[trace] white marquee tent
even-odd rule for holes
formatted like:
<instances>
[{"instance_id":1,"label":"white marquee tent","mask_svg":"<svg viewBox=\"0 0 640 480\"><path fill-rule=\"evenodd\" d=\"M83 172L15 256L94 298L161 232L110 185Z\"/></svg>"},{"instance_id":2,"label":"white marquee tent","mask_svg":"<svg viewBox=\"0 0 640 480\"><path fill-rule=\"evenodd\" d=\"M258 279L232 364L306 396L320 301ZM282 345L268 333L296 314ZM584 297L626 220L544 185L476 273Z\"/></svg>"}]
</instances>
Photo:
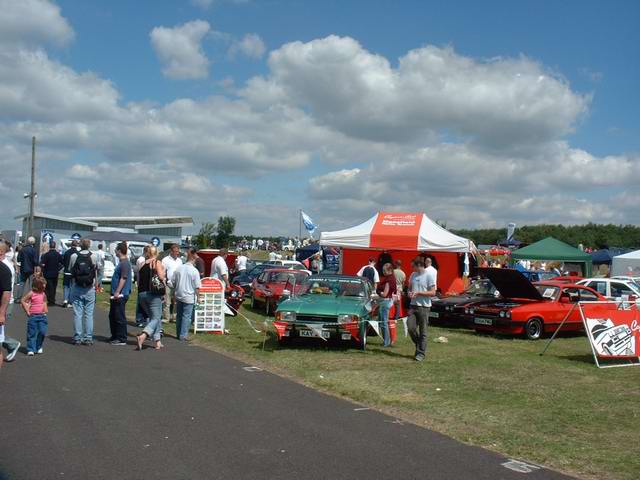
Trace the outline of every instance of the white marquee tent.
<instances>
[{"instance_id":1,"label":"white marquee tent","mask_svg":"<svg viewBox=\"0 0 640 480\"><path fill-rule=\"evenodd\" d=\"M640 250L636 250L625 254L613 257L612 261L611 274L612 276L621 275L640 276Z\"/></svg>"}]
</instances>

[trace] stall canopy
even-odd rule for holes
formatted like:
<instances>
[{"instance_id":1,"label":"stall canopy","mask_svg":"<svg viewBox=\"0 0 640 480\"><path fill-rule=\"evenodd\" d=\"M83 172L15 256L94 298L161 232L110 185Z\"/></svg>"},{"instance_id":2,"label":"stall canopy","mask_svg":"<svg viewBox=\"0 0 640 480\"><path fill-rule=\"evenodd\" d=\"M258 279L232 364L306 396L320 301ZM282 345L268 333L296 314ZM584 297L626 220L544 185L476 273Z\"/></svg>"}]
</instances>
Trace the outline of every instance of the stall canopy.
<instances>
[{"instance_id":1,"label":"stall canopy","mask_svg":"<svg viewBox=\"0 0 640 480\"><path fill-rule=\"evenodd\" d=\"M592 259L591 255L580 250L552 237L548 237L530 245L517 250L512 253L512 260L532 260L559 261L579 264L583 264L583 275L591 275Z\"/></svg>"},{"instance_id":2,"label":"stall canopy","mask_svg":"<svg viewBox=\"0 0 640 480\"><path fill-rule=\"evenodd\" d=\"M347 248L368 249L465 253L475 250L473 243L469 240L456 235L443 228L429 218L423 213L399 213L379 212L369 220L359 225L344 230L329 232L322 232L320 241L321 245Z\"/></svg>"},{"instance_id":3,"label":"stall canopy","mask_svg":"<svg viewBox=\"0 0 640 480\"><path fill-rule=\"evenodd\" d=\"M592 261L594 265L598 264L606 264L611 265L613 258L619 255L621 255L629 252L629 249L617 248L604 248L591 253L592 257Z\"/></svg>"},{"instance_id":4,"label":"stall canopy","mask_svg":"<svg viewBox=\"0 0 640 480\"><path fill-rule=\"evenodd\" d=\"M640 276L640 250L636 250L613 258L611 272L612 275L621 275Z\"/></svg>"}]
</instances>

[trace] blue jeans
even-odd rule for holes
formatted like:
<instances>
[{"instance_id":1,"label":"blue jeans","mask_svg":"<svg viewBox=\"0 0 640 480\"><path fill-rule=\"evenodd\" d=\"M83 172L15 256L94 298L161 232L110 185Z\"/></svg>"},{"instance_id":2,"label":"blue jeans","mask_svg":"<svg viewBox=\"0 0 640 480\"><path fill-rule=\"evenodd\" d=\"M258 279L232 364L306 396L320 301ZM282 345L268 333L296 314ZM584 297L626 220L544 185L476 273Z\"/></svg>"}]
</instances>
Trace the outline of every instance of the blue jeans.
<instances>
[{"instance_id":1,"label":"blue jeans","mask_svg":"<svg viewBox=\"0 0 640 480\"><path fill-rule=\"evenodd\" d=\"M71 279L72 281L71 275L64 274L63 279L63 285L64 301L68 303L71 303Z\"/></svg>"},{"instance_id":2,"label":"blue jeans","mask_svg":"<svg viewBox=\"0 0 640 480\"><path fill-rule=\"evenodd\" d=\"M135 320L137 325L146 325L148 321L148 313L143 310L140 299L140 294L138 294L136 304Z\"/></svg>"},{"instance_id":3,"label":"blue jeans","mask_svg":"<svg viewBox=\"0 0 640 480\"><path fill-rule=\"evenodd\" d=\"M19 342L6 334L6 324L5 326L5 339L2 343L2 347L6 349L7 351L11 351L15 349L19 344ZM12 318L12 314L14 303L10 303L7 307L6 316L6 323L9 324Z\"/></svg>"},{"instance_id":4,"label":"blue jeans","mask_svg":"<svg viewBox=\"0 0 640 480\"><path fill-rule=\"evenodd\" d=\"M393 305L393 299L384 299L379 302L378 313L378 320L382 330L383 336L383 340L384 346L389 346L391 343L390 339L388 319L391 306Z\"/></svg>"},{"instance_id":5,"label":"blue jeans","mask_svg":"<svg viewBox=\"0 0 640 480\"><path fill-rule=\"evenodd\" d=\"M184 303L177 300L176 332L179 340L183 340L187 338L191 325L194 309L194 303Z\"/></svg>"},{"instance_id":6,"label":"blue jeans","mask_svg":"<svg viewBox=\"0 0 640 480\"><path fill-rule=\"evenodd\" d=\"M94 322L93 315L96 299L96 293L94 287L80 287L74 284L71 287L70 298L74 312L74 340L90 342L93 340L93 324Z\"/></svg>"},{"instance_id":7,"label":"blue jeans","mask_svg":"<svg viewBox=\"0 0 640 480\"><path fill-rule=\"evenodd\" d=\"M47 314L30 315L27 321L27 352L37 352L42 347L48 328Z\"/></svg>"},{"instance_id":8,"label":"blue jeans","mask_svg":"<svg viewBox=\"0 0 640 480\"><path fill-rule=\"evenodd\" d=\"M153 294L149 292L141 292L139 295L139 303L141 307L149 316L149 321L142 331L155 341L159 341L161 337L162 301L163 297L161 295Z\"/></svg>"}]
</instances>

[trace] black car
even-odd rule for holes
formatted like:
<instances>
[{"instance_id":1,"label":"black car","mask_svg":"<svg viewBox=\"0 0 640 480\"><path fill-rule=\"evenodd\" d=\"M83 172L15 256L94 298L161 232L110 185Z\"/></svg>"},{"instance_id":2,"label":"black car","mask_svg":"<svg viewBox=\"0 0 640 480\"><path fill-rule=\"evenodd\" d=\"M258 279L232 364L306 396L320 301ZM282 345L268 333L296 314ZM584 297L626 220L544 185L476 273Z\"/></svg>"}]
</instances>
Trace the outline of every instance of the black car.
<instances>
[{"instance_id":1,"label":"black car","mask_svg":"<svg viewBox=\"0 0 640 480\"><path fill-rule=\"evenodd\" d=\"M263 263L254 266L253 268L244 271L232 277L231 282L232 284L241 286L245 293L246 298L251 295L252 287L253 280L259 276L262 272L268 269L281 268L277 265L274 265Z\"/></svg>"},{"instance_id":2,"label":"black car","mask_svg":"<svg viewBox=\"0 0 640 480\"><path fill-rule=\"evenodd\" d=\"M491 299L499 299L499 294L494 285L487 279L477 279L472 281L468 288L464 292L459 295L444 297L433 300L429 316L430 322L435 323L459 326L467 326L468 321L465 315L465 309L477 302L485 302Z\"/></svg>"}]
</instances>

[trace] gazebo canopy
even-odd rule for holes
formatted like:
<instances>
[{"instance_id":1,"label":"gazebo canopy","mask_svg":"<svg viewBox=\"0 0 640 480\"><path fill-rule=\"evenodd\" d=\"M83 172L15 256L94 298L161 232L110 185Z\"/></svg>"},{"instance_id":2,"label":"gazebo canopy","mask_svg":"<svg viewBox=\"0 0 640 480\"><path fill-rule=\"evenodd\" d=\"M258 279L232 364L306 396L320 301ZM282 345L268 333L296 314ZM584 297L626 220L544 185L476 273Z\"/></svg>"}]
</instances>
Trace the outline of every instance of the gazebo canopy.
<instances>
[{"instance_id":1,"label":"gazebo canopy","mask_svg":"<svg viewBox=\"0 0 640 480\"><path fill-rule=\"evenodd\" d=\"M362 224L347 229L330 232L321 232L320 245L346 248L444 252L465 253L475 250L473 243L469 240L451 233L433 221L423 213L401 213L379 212L371 218Z\"/></svg>"},{"instance_id":2,"label":"gazebo canopy","mask_svg":"<svg viewBox=\"0 0 640 480\"><path fill-rule=\"evenodd\" d=\"M591 255L580 250L552 237L548 237L530 245L517 250L512 253L512 260L534 260L559 261L584 264L583 274L588 275L591 273L592 259Z\"/></svg>"},{"instance_id":3,"label":"gazebo canopy","mask_svg":"<svg viewBox=\"0 0 640 480\"><path fill-rule=\"evenodd\" d=\"M623 275L640 276L640 250L636 250L625 254L614 257L612 263L612 275Z\"/></svg>"}]
</instances>

